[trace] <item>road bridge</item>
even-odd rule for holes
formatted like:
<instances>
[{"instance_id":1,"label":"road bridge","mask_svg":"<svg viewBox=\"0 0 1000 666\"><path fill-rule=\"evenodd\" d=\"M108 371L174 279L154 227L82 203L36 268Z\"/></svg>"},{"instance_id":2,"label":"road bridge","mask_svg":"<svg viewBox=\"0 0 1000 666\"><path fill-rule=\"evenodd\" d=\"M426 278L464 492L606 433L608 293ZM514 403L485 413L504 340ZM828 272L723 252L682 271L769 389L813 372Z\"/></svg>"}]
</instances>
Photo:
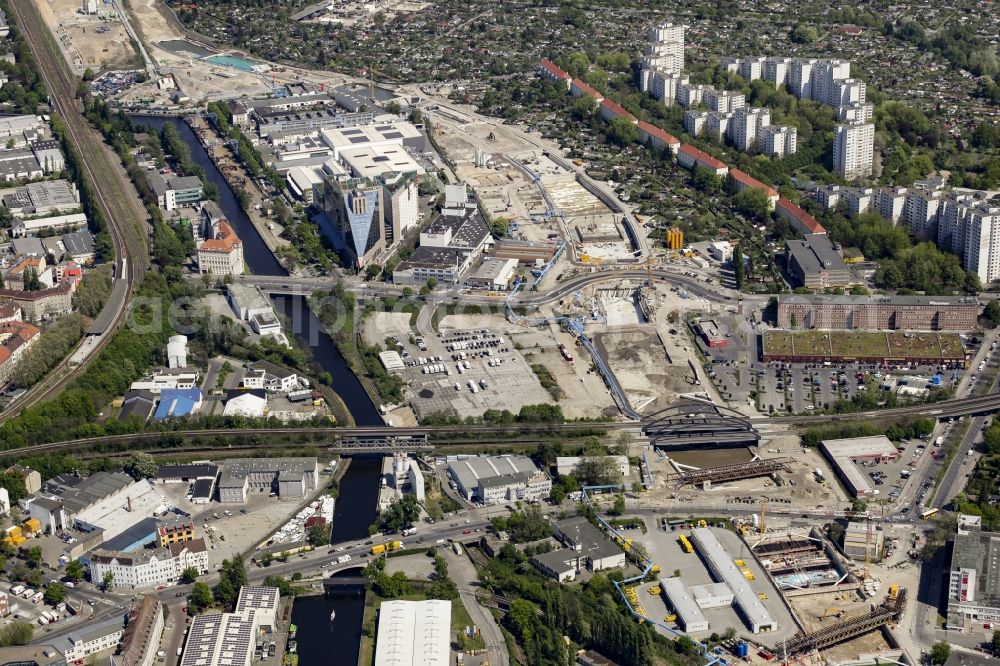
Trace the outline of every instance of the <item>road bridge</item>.
<instances>
[{"instance_id":1,"label":"road bridge","mask_svg":"<svg viewBox=\"0 0 1000 666\"><path fill-rule=\"evenodd\" d=\"M642 430L654 447L674 450L693 448L743 447L756 445L761 438L748 418L731 409L702 400L687 399L641 420Z\"/></svg>"}]
</instances>

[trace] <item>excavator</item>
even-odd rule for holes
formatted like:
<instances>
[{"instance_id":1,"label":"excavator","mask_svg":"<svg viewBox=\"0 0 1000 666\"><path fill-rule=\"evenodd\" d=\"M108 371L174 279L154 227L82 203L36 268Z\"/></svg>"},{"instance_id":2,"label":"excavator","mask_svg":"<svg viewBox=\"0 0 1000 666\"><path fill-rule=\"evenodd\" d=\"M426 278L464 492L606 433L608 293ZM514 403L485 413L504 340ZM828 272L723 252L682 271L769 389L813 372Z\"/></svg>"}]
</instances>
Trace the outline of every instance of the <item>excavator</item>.
<instances>
[{"instance_id":1,"label":"excavator","mask_svg":"<svg viewBox=\"0 0 1000 666\"><path fill-rule=\"evenodd\" d=\"M822 621L828 617L833 617L837 619L841 618L845 614L845 610L841 608L828 608L824 611L823 615L819 616L819 620Z\"/></svg>"}]
</instances>

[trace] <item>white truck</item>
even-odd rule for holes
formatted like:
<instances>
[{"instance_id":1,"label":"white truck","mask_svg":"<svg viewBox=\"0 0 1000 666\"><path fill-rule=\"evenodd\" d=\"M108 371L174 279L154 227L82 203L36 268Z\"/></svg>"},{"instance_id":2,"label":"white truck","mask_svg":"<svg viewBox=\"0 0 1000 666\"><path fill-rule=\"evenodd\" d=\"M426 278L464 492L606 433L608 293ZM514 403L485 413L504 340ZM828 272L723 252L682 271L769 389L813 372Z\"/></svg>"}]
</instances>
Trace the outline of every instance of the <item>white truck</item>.
<instances>
[{"instance_id":1,"label":"white truck","mask_svg":"<svg viewBox=\"0 0 1000 666\"><path fill-rule=\"evenodd\" d=\"M351 561L351 557L348 553L344 555L338 556L336 560L338 564L343 564Z\"/></svg>"},{"instance_id":2,"label":"white truck","mask_svg":"<svg viewBox=\"0 0 1000 666\"><path fill-rule=\"evenodd\" d=\"M413 527L409 528L402 531L402 536L407 537L407 536L411 536L417 533L417 528Z\"/></svg>"}]
</instances>

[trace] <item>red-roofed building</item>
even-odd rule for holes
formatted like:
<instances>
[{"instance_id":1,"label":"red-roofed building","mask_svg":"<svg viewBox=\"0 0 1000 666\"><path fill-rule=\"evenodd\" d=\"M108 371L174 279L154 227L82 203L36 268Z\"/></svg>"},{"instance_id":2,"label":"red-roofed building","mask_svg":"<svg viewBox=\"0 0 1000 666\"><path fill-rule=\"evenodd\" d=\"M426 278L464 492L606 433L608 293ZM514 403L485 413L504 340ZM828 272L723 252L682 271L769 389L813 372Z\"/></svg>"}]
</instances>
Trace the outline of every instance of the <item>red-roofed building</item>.
<instances>
[{"instance_id":1,"label":"red-roofed building","mask_svg":"<svg viewBox=\"0 0 1000 666\"><path fill-rule=\"evenodd\" d=\"M38 328L29 323L21 321L7 321L0 324L0 385L6 384L10 380L14 367L26 351L38 338L40 332Z\"/></svg>"},{"instance_id":2,"label":"red-roofed building","mask_svg":"<svg viewBox=\"0 0 1000 666\"><path fill-rule=\"evenodd\" d=\"M9 302L0 302L0 323L22 320L22 313L20 307L13 303Z\"/></svg>"},{"instance_id":3,"label":"red-roofed building","mask_svg":"<svg viewBox=\"0 0 1000 666\"><path fill-rule=\"evenodd\" d=\"M769 208L773 210L779 199L779 194L775 189L739 170L734 168L729 171L729 175L734 187L737 192L748 188L762 190L766 195L769 201Z\"/></svg>"},{"instance_id":4,"label":"red-roofed building","mask_svg":"<svg viewBox=\"0 0 1000 666\"><path fill-rule=\"evenodd\" d=\"M676 138L658 127L644 121L639 121L638 126L640 141L653 147L659 149L668 149L676 156L681 142Z\"/></svg>"},{"instance_id":5,"label":"red-roofed building","mask_svg":"<svg viewBox=\"0 0 1000 666\"><path fill-rule=\"evenodd\" d=\"M681 143L677 153L677 160L679 165L685 168L692 169L700 167L708 170L719 176L725 176L728 172L728 166L710 155L688 144Z\"/></svg>"},{"instance_id":6,"label":"red-roofed building","mask_svg":"<svg viewBox=\"0 0 1000 666\"><path fill-rule=\"evenodd\" d=\"M825 228L801 208L786 198L780 197L777 202L776 209L777 214L783 219L787 220L792 226L796 230L803 234L826 234Z\"/></svg>"},{"instance_id":7,"label":"red-roofed building","mask_svg":"<svg viewBox=\"0 0 1000 666\"><path fill-rule=\"evenodd\" d=\"M623 107L614 101L609 99L603 99L600 103L599 111L602 118L608 121L618 118L624 118L630 121L634 124L638 122L636 118Z\"/></svg>"},{"instance_id":8,"label":"red-roofed building","mask_svg":"<svg viewBox=\"0 0 1000 666\"><path fill-rule=\"evenodd\" d=\"M581 80L575 78L571 80L570 89L571 95L580 96L586 95L594 99L598 104L604 99L602 94Z\"/></svg>"},{"instance_id":9,"label":"red-roofed building","mask_svg":"<svg viewBox=\"0 0 1000 666\"><path fill-rule=\"evenodd\" d=\"M544 78L561 81L565 83L567 90L569 89L572 78L569 74L560 68L550 60L544 58L540 61L539 68L539 73Z\"/></svg>"},{"instance_id":10,"label":"red-roofed building","mask_svg":"<svg viewBox=\"0 0 1000 666\"><path fill-rule=\"evenodd\" d=\"M242 242L227 221L220 221L215 236L202 242L198 249L199 270L202 274L221 275L238 275L243 273L244 254Z\"/></svg>"}]
</instances>

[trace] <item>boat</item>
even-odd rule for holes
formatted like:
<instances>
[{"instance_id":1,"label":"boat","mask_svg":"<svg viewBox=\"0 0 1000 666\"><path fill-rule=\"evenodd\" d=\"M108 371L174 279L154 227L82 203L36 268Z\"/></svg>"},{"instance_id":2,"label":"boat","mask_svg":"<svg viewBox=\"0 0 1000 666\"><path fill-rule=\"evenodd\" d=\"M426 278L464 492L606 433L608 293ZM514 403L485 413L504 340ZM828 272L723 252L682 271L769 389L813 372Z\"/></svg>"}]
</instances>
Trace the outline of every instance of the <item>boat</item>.
<instances>
[{"instance_id":1,"label":"boat","mask_svg":"<svg viewBox=\"0 0 1000 666\"><path fill-rule=\"evenodd\" d=\"M331 613L330 618L331 622L335 620L336 614L335 610L332 610Z\"/></svg>"}]
</instances>

